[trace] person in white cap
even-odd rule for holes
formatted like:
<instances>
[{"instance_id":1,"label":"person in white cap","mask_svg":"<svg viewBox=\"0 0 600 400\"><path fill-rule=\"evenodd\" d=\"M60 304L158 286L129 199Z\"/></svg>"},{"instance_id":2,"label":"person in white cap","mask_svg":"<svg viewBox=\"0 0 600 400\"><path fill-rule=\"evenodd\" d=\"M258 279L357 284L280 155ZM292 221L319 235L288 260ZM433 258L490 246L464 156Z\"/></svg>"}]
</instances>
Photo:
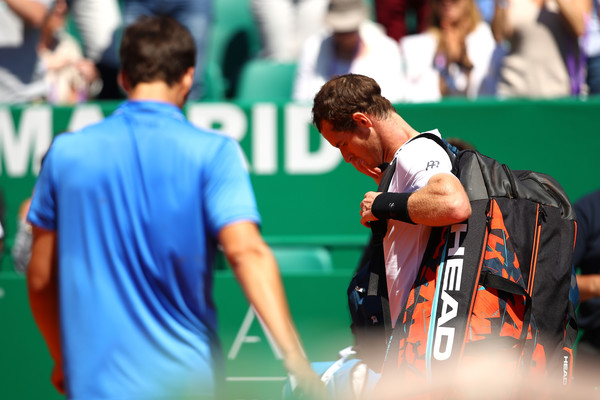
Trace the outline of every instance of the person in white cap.
<instances>
[{"instance_id":1,"label":"person in white cap","mask_svg":"<svg viewBox=\"0 0 600 400\"><path fill-rule=\"evenodd\" d=\"M325 20L326 29L308 38L303 45L298 62L297 72L294 84L293 99L300 102L311 101L322 85L334 76L353 73L369 76L379 82L384 95L393 102L402 100L401 56L396 42L385 34L382 28L369 18L364 0L330 0Z\"/></svg>"}]
</instances>

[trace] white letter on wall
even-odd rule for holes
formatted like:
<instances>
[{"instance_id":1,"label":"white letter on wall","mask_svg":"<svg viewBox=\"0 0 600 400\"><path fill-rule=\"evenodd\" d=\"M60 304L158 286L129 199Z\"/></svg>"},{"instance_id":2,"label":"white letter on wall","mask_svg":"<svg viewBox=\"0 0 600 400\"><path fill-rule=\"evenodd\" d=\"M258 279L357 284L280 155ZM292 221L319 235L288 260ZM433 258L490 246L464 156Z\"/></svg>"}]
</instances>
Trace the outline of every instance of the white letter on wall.
<instances>
[{"instance_id":1,"label":"white letter on wall","mask_svg":"<svg viewBox=\"0 0 600 400\"><path fill-rule=\"evenodd\" d=\"M48 106L33 106L23 110L17 136L15 133L15 127L13 123L12 115L8 109L0 109L0 145L2 149L2 154L7 175L14 177L20 177L25 175L28 171L28 164L30 157L33 151L31 170L36 176L39 172L41 160L50 145L52 138L52 109Z\"/></svg>"},{"instance_id":2,"label":"white letter on wall","mask_svg":"<svg viewBox=\"0 0 600 400\"><path fill-rule=\"evenodd\" d=\"M340 151L332 146L320 135L320 142L319 149L315 152L310 152L310 140L311 110L310 106L292 104L287 106L285 110L285 172L291 174L319 174L329 172L339 165L342 159Z\"/></svg>"},{"instance_id":3,"label":"white letter on wall","mask_svg":"<svg viewBox=\"0 0 600 400\"><path fill-rule=\"evenodd\" d=\"M263 175L274 174L277 172L278 151L277 130L277 105L264 103L254 106L252 110L252 152L253 170L255 174Z\"/></svg>"},{"instance_id":4,"label":"white letter on wall","mask_svg":"<svg viewBox=\"0 0 600 400\"><path fill-rule=\"evenodd\" d=\"M274 339L262 320L257 315L252 306L250 306L228 354L228 359L236 359L241 347L245 343L257 343L261 341L261 337L248 335L250 328L255 317L258 319L274 354L277 359L283 359L283 355L281 351L278 347Z\"/></svg>"}]
</instances>

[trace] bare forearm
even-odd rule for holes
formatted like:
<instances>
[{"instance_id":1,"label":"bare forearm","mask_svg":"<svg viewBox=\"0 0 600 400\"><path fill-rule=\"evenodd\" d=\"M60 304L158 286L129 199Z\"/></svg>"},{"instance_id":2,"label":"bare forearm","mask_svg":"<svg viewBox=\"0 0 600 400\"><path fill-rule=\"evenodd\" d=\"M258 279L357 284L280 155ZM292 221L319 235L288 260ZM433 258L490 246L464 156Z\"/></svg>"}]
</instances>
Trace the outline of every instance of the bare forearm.
<instances>
[{"instance_id":1,"label":"bare forearm","mask_svg":"<svg viewBox=\"0 0 600 400\"><path fill-rule=\"evenodd\" d=\"M589 10L589 1L585 0L557 0L560 12L564 19L569 29L575 37L581 37L585 32L585 21L584 16Z\"/></svg>"},{"instance_id":2,"label":"bare forearm","mask_svg":"<svg viewBox=\"0 0 600 400\"><path fill-rule=\"evenodd\" d=\"M31 285L28 285L28 292L30 305L34 319L46 343L52 358L57 364L61 364L62 359L61 354L60 339L59 318L58 295L56 286L46 288L41 290L32 288Z\"/></svg>"},{"instance_id":3,"label":"bare forearm","mask_svg":"<svg viewBox=\"0 0 600 400\"><path fill-rule=\"evenodd\" d=\"M271 251L262 238L255 224L246 222L241 222L223 228L219 235L219 240L237 278L247 297L277 343L285 358L286 366L292 373L301 372L294 369L309 368L290 313L277 263Z\"/></svg>"},{"instance_id":4,"label":"bare forearm","mask_svg":"<svg viewBox=\"0 0 600 400\"><path fill-rule=\"evenodd\" d=\"M231 260L232 268L245 293L248 300L254 307L257 313L268 328L283 354L286 360L295 360L305 357L290 313L287 300L277 264L266 244L261 250L254 253L247 254L236 260Z\"/></svg>"},{"instance_id":5,"label":"bare forearm","mask_svg":"<svg viewBox=\"0 0 600 400\"><path fill-rule=\"evenodd\" d=\"M46 342L52 357L57 364L61 365L61 351L59 321L58 284L58 271L56 255L56 232L39 228L33 225L33 234L32 252L27 274L27 286L31 310L35 321Z\"/></svg>"},{"instance_id":6,"label":"bare forearm","mask_svg":"<svg viewBox=\"0 0 600 400\"><path fill-rule=\"evenodd\" d=\"M506 37L510 36L511 32L511 29L508 18L508 0L496 0L495 3L494 15L491 24L492 31L495 39L497 43L501 43Z\"/></svg>"},{"instance_id":7,"label":"bare forearm","mask_svg":"<svg viewBox=\"0 0 600 400\"><path fill-rule=\"evenodd\" d=\"M470 203L463 188L457 179L455 183L446 182L442 182L443 177L435 176L431 178L430 183L410 196L408 203L409 213L413 222L424 225L433 226L442 226L449 225L464 221L470 216L471 212Z\"/></svg>"},{"instance_id":8,"label":"bare forearm","mask_svg":"<svg viewBox=\"0 0 600 400\"><path fill-rule=\"evenodd\" d=\"M361 203L361 223L368 227L371 221L379 219L395 219L400 221L430 226L445 226L464 221L472 214L469 200L459 180L449 174L439 174L432 177L426 186L412 193L387 193L380 197L381 192L367 192Z\"/></svg>"},{"instance_id":9,"label":"bare forearm","mask_svg":"<svg viewBox=\"0 0 600 400\"><path fill-rule=\"evenodd\" d=\"M219 240L230 264L248 299L266 326L282 352L286 368L296 379L301 392L306 393L310 399L320 399L325 397L325 390L324 386L306 358L295 327L292 320L277 263L271 251L262 238L257 226L250 222L238 222L224 227L219 233Z\"/></svg>"},{"instance_id":10,"label":"bare forearm","mask_svg":"<svg viewBox=\"0 0 600 400\"><path fill-rule=\"evenodd\" d=\"M577 283L579 288L580 296L580 301L583 302L593 298L597 298L600 297L600 274L591 274L589 275L577 275Z\"/></svg>"},{"instance_id":11,"label":"bare forearm","mask_svg":"<svg viewBox=\"0 0 600 400\"><path fill-rule=\"evenodd\" d=\"M8 7L28 25L37 28L41 27L48 10L47 6L39 2L27 0L4 0Z\"/></svg>"}]
</instances>

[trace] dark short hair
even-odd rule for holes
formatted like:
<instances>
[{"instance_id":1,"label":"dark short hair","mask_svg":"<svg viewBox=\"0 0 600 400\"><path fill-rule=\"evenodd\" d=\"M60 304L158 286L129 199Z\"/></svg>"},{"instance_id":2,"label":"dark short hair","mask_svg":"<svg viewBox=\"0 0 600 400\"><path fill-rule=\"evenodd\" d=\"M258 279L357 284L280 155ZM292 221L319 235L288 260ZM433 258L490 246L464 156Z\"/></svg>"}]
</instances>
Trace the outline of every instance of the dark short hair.
<instances>
[{"instance_id":1,"label":"dark short hair","mask_svg":"<svg viewBox=\"0 0 600 400\"><path fill-rule=\"evenodd\" d=\"M323 85L315 96L312 111L313 123L320 132L322 121L328 121L336 131L352 131L355 127L355 123L351 116L356 112L363 112L373 115L378 118L383 118L395 111L391 102L381 95L381 88L374 79L363 75L355 74L347 74L333 78Z\"/></svg>"},{"instance_id":2,"label":"dark short hair","mask_svg":"<svg viewBox=\"0 0 600 400\"><path fill-rule=\"evenodd\" d=\"M195 42L189 31L175 19L167 16L142 16L125 28L120 49L121 67L132 87L143 82L163 81L171 86L180 80L187 70L195 65L196 49Z\"/></svg>"}]
</instances>

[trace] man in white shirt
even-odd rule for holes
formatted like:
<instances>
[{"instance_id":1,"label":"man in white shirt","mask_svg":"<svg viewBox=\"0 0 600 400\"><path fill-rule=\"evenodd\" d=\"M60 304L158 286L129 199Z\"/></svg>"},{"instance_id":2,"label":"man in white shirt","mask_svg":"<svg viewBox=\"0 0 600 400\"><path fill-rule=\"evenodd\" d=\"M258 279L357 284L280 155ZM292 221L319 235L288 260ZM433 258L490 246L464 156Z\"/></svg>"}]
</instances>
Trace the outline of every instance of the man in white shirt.
<instances>
[{"instance_id":1,"label":"man in white shirt","mask_svg":"<svg viewBox=\"0 0 600 400\"><path fill-rule=\"evenodd\" d=\"M381 88L373 79L360 75L348 74L329 80L315 96L313 108L313 123L328 142L341 151L345 161L350 163L360 172L380 182L383 172L383 165L394 162L395 168L388 191L384 193L367 192L361 204L361 223L366 226L378 219L389 219L387 233L383 242L391 319L394 323L405 303L422 260L432 226L446 226L466 220L472 214L469 200L461 183L451 172L451 162L445 150L433 140L410 140L419 135L395 110L390 101L381 95ZM435 130L430 133L440 134Z\"/></svg>"},{"instance_id":2,"label":"man in white shirt","mask_svg":"<svg viewBox=\"0 0 600 400\"><path fill-rule=\"evenodd\" d=\"M311 101L319 89L326 81L335 76L350 73L362 74L373 78L379 83L385 96L392 102L397 102L403 99L402 68L400 51L396 42L385 34L383 28L368 18L367 10L363 0L331 0L324 22L327 28L307 38L302 47L297 64L297 71L294 83L293 100L302 102Z\"/></svg>"}]
</instances>

